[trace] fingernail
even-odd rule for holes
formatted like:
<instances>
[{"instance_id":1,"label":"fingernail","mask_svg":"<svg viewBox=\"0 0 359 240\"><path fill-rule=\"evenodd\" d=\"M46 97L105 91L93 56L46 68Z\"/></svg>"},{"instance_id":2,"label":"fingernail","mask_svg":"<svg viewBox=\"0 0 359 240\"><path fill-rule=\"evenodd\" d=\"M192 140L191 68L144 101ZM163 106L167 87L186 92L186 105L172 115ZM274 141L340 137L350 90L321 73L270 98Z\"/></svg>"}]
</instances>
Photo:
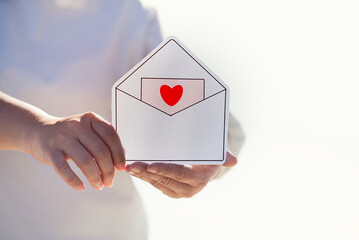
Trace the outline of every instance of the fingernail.
<instances>
[{"instance_id":1,"label":"fingernail","mask_svg":"<svg viewBox=\"0 0 359 240\"><path fill-rule=\"evenodd\" d=\"M152 173L158 173L159 171L160 170L156 167L151 167L147 168L148 171Z\"/></svg>"},{"instance_id":2,"label":"fingernail","mask_svg":"<svg viewBox=\"0 0 359 240\"><path fill-rule=\"evenodd\" d=\"M98 190L102 190L104 187L103 183L102 183L98 185L97 185L96 189Z\"/></svg>"},{"instance_id":3,"label":"fingernail","mask_svg":"<svg viewBox=\"0 0 359 240\"><path fill-rule=\"evenodd\" d=\"M113 180L109 182L109 184L105 187L110 188L113 186L114 178Z\"/></svg>"},{"instance_id":4,"label":"fingernail","mask_svg":"<svg viewBox=\"0 0 359 240\"><path fill-rule=\"evenodd\" d=\"M125 162L121 162L121 164L120 162L118 167L120 170L124 170L125 168Z\"/></svg>"},{"instance_id":5,"label":"fingernail","mask_svg":"<svg viewBox=\"0 0 359 240\"><path fill-rule=\"evenodd\" d=\"M131 169L129 173L132 174L137 174L141 172L141 168L138 166L134 167L133 169Z\"/></svg>"},{"instance_id":6,"label":"fingernail","mask_svg":"<svg viewBox=\"0 0 359 240\"><path fill-rule=\"evenodd\" d=\"M83 184L78 186L77 185L77 190L81 192L83 192L85 189L85 185Z\"/></svg>"},{"instance_id":7,"label":"fingernail","mask_svg":"<svg viewBox=\"0 0 359 240\"><path fill-rule=\"evenodd\" d=\"M112 187L114 183L115 177L114 177L111 182L111 186L109 187Z\"/></svg>"}]
</instances>

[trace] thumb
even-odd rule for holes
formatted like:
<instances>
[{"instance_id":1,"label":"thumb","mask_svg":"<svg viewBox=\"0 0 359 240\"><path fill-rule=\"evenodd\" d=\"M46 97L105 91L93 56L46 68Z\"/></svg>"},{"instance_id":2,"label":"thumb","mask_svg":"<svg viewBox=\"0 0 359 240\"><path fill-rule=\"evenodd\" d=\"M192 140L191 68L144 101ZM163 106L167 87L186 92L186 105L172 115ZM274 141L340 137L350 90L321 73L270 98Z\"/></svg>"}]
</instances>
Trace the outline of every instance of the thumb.
<instances>
[{"instance_id":1,"label":"thumb","mask_svg":"<svg viewBox=\"0 0 359 240\"><path fill-rule=\"evenodd\" d=\"M237 159L231 152L227 151L226 160L226 162L222 165L225 167L232 167L236 165L238 161Z\"/></svg>"}]
</instances>

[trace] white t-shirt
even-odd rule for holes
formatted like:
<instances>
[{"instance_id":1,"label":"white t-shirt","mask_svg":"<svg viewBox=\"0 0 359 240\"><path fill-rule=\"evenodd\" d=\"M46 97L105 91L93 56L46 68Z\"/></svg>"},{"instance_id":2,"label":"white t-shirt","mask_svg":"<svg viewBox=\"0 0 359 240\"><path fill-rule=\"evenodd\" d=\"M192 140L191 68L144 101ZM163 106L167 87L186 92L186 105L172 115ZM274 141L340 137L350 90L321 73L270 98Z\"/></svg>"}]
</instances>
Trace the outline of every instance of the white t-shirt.
<instances>
[{"instance_id":1,"label":"white t-shirt","mask_svg":"<svg viewBox=\"0 0 359 240\"><path fill-rule=\"evenodd\" d=\"M110 121L111 88L114 82L146 55L162 40L155 11L145 10L137 0L104 0L100 1L86 0L0 0L0 91L34 105L55 116L67 116L92 110ZM109 189L105 188L101 191L93 190L75 166L74 168L87 185L85 192L77 192L67 185L50 167L40 164L30 156L20 152L0 151L0 239L44 239L48 240L63 239L145 239L147 235L146 219L141 201L128 174L116 172L114 186Z\"/></svg>"}]
</instances>

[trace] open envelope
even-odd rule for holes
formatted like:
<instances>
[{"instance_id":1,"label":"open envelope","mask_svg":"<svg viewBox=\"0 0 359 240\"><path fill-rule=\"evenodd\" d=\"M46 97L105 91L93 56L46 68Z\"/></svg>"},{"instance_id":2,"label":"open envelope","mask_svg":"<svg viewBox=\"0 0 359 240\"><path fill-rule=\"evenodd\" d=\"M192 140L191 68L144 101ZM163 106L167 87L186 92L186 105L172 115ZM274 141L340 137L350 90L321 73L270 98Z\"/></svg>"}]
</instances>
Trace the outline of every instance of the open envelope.
<instances>
[{"instance_id":1,"label":"open envelope","mask_svg":"<svg viewBox=\"0 0 359 240\"><path fill-rule=\"evenodd\" d=\"M227 140L229 92L229 88L175 37L169 37L126 74L114 84L112 91L112 121L120 137L126 152L126 160L130 162L134 161L153 162L168 162L184 164L221 164L225 161Z\"/></svg>"}]
</instances>

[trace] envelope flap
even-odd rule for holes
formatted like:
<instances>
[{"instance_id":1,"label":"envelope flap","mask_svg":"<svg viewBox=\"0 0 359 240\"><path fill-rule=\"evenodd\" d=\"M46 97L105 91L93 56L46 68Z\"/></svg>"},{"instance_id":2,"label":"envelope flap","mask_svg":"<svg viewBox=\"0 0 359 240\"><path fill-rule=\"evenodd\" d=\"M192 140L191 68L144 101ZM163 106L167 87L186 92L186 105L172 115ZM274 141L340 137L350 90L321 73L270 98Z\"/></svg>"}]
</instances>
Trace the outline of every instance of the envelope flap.
<instances>
[{"instance_id":1,"label":"envelope flap","mask_svg":"<svg viewBox=\"0 0 359 240\"><path fill-rule=\"evenodd\" d=\"M114 87L139 99L141 94L141 79L146 77L153 78L159 77L162 78L200 78L205 80L205 98L206 98L223 90L228 88L223 82L176 38L174 37L170 37L165 40L155 49L139 63L120 79L116 83Z\"/></svg>"}]
</instances>

